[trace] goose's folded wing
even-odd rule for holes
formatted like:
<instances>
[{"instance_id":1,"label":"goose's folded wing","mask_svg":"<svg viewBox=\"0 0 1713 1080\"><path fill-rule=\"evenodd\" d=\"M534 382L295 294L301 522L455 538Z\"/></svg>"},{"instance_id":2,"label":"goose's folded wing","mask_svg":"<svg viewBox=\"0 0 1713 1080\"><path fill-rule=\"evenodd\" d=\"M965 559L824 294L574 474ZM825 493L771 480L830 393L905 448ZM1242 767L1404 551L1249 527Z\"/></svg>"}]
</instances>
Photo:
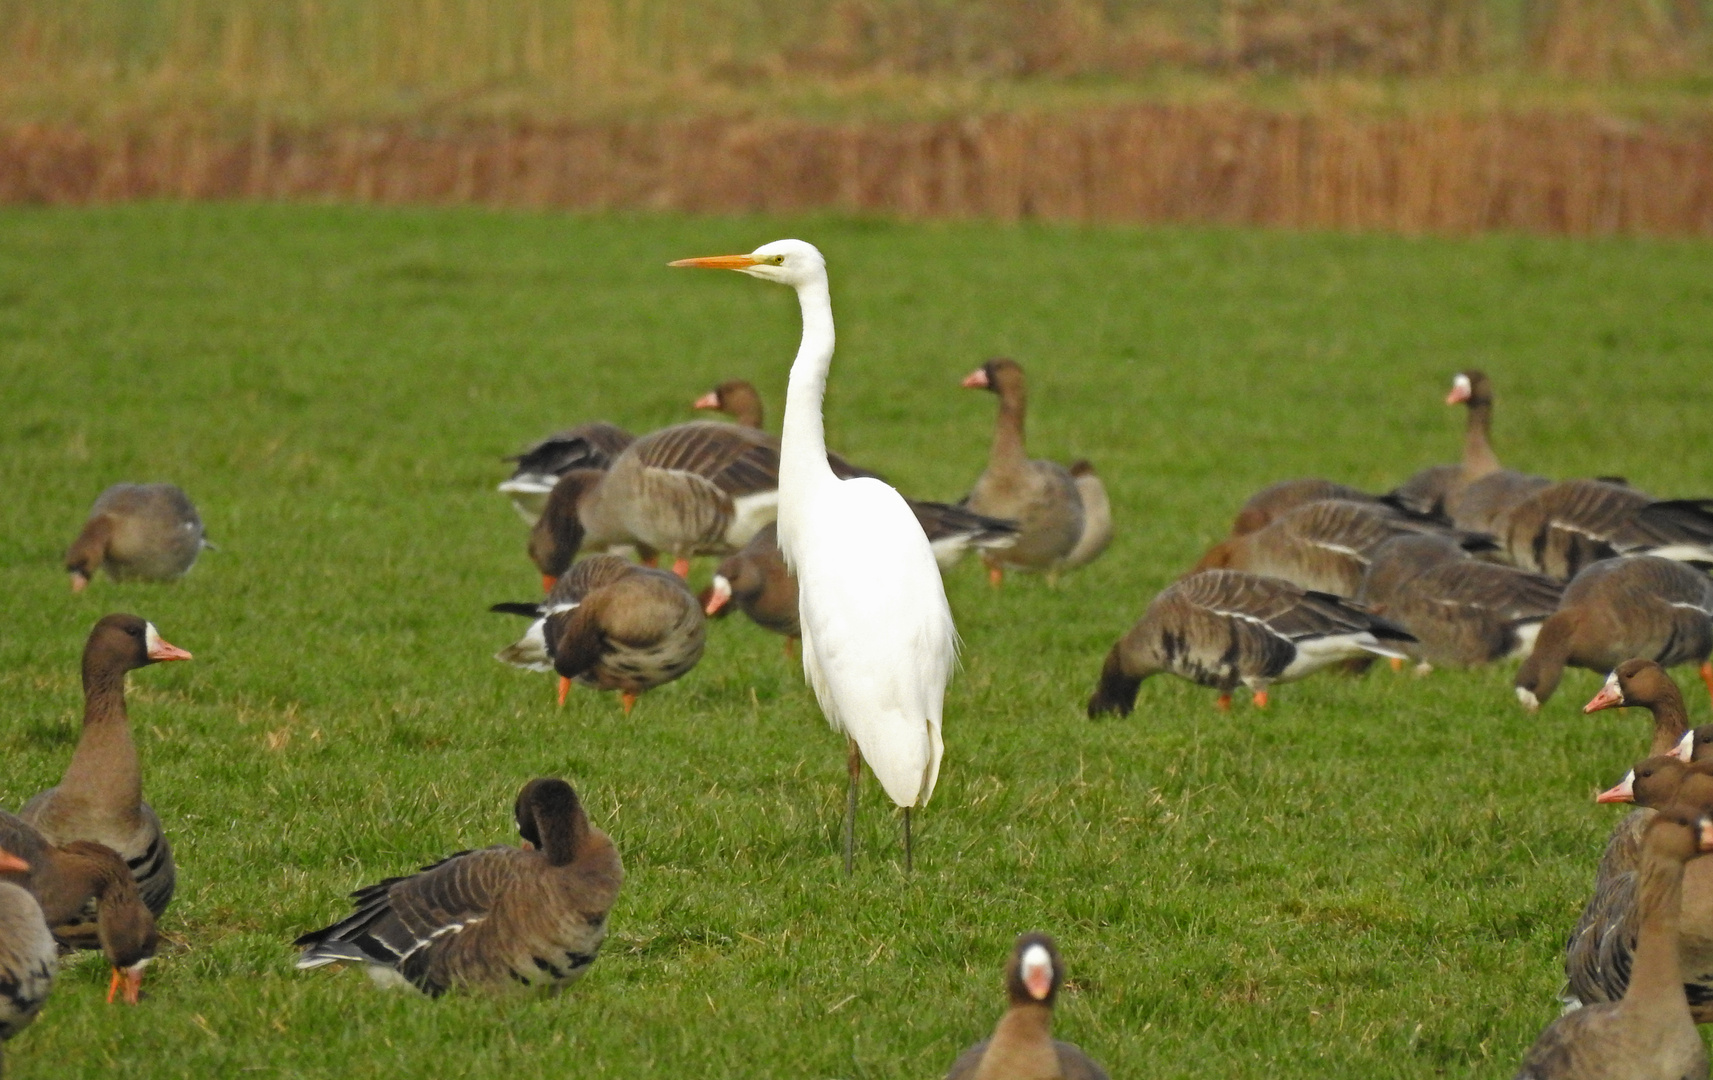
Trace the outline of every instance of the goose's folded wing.
<instances>
[{"instance_id":1,"label":"goose's folded wing","mask_svg":"<svg viewBox=\"0 0 1713 1080\"><path fill-rule=\"evenodd\" d=\"M778 488L779 446L777 440L761 432L731 424L696 422L674 426L649 436L634 448L638 461L645 469L687 474L704 479L733 497Z\"/></svg>"}]
</instances>

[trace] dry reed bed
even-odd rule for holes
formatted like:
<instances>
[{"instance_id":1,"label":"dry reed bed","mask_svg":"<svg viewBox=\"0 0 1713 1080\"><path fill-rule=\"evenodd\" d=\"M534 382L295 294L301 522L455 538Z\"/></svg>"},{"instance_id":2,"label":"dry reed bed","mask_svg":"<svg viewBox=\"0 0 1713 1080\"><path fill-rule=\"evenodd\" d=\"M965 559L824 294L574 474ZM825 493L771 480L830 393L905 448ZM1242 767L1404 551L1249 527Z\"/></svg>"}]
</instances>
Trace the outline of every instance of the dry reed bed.
<instances>
[{"instance_id":1,"label":"dry reed bed","mask_svg":"<svg viewBox=\"0 0 1713 1080\"><path fill-rule=\"evenodd\" d=\"M302 131L260 128L243 137L167 125L145 134L102 136L32 125L0 130L0 202L80 203L146 199L305 199L727 213L829 209L900 216L1126 222L1208 222L1292 227L1459 233L1496 229L1575 234L1713 235L1713 126L1650 130L1578 115L1417 116L1390 119L1284 115L1235 108L1157 106L1066 116L997 116L939 123L827 125L788 120L702 119L643 123L473 126L439 129L401 126Z\"/></svg>"}]
</instances>

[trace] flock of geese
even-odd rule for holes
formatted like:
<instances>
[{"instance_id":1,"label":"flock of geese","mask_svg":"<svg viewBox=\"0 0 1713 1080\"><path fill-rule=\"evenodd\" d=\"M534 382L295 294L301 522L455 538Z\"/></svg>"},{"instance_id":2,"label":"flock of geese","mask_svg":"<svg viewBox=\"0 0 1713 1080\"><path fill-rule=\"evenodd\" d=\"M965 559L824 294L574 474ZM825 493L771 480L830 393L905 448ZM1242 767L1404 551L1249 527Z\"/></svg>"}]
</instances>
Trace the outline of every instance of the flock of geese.
<instances>
[{"instance_id":1,"label":"flock of geese","mask_svg":"<svg viewBox=\"0 0 1713 1080\"><path fill-rule=\"evenodd\" d=\"M1194 569L1159 593L1106 656L1087 713L1130 713L1146 677L1168 672L1217 690L1222 708L1241 685L1264 707L1271 687L1331 666L1415 660L1418 673L1521 657L1515 695L1530 710L1551 698L1566 664L1612 673L1587 711L1632 704L1654 713L1651 754L1600 800L1636 803L1601 856L1594 893L1566 949L1567 1012L1541 1035L1518 1076L1677 1078L1708 1075L1696 1021L1713 1021L1713 859L1713 727L1689 731L1682 696L1664 668L1694 662L1713 694L1713 499L1656 500L1615 477L1557 482L1504 469L1491 447L1492 385L1480 371L1458 373L1447 401L1469 411L1462 462L1428 468L1382 496L1319 479L1288 480L1258 492ZM848 739L844 866L852 868L858 784L864 762L902 813L905 866L911 865L910 812L931 798L942 761L942 703L958 643L940 572L974 550L998 587L1007 570L1056 577L1098 558L1114 535L1110 503L1093 466L1030 459L1024 447L1025 373L1013 360L992 359L962 381L999 398L988 465L958 505L905 498L873 473L827 451L821 414L835 338L825 263L813 245L786 239L740 255L681 260L673 266L733 270L794 289L804 317L779 439L764 432L761 398L748 382L725 382L693 403L736 420L685 422L639 437L603 421L563 430L523 450L501 489L531 525L527 553L542 576L545 597L493 606L531 619L524 636L497 654L503 662L558 675L561 702L573 683L618 693L628 714L640 694L692 672L703 654L708 619L736 610L800 647L806 676L830 725ZM175 884L176 865L160 820L146 802L125 706L125 673L153 663L191 659L141 617L115 613L98 621L85 644L83 732L60 783L0 819L0 1038L29 1024L46 999L62 949L101 949L113 971L110 993L134 1004ZM538 777L523 785L512 808L520 843L464 852L353 892L350 916L297 938L299 968L355 963L377 981L427 992L567 987L596 960L624 875L619 853L563 779ZM172 485L116 485L102 494L64 560L76 592L102 570L117 579L172 580L187 572L208 542L194 505ZM1033 932L1018 938L1005 971L1010 1007L991 1037L958 1057L948 1076L968 1080L1106 1076L1079 1048L1051 1039L1051 1009L1065 972L1053 939ZM693 557L722 559L700 596L686 582Z\"/></svg>"}]
</instances>

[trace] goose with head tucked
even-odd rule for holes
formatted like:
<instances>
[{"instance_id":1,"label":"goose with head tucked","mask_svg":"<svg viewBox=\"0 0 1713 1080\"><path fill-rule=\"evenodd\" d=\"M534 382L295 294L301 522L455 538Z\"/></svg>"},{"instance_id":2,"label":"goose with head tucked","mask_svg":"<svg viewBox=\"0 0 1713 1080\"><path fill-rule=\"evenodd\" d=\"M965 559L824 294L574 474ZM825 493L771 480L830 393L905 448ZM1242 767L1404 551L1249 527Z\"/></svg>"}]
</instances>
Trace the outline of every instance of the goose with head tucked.
<instances>
[{"instance_id":1,"label":"goose with head tucked","mask_svg":"<svg viewBox=\"0 0 1713 1080\"><path fill-rule=\"evenodd\" d=\"M830 726L847 736L846 871L852 868L858 781L865 760L890 798L903 809L905 867L911 867L910 813L931 798L941 765L943 698L956 654L956 633L933 551L910 506L895 489L875 478L840 479L828 466L822 408L836 342L826 264L816 247L796 239L768 243L748 254L680 260L674 266L733 270L791 287L797 296L804 329L788 383L780 471L778 537L787 566L798 578L799 615L805 672Z\"/></svg>"},{"instance_id":2,"label":"goose with head tucked","mask_svg":"<svg viewBox=\"0 0 1713 1080\"><path fill-rule=\"evenodd\" d=\"M580 425L554 433L526 447L518 454L503 460L515 463L512 475L497 487L500 492L508 495L519 515L532 524L538 519L554 486L564 474L574 469L605 470L619 454L635 440L635 436L614 424L599 421Z\"/></svg>"},{"instance_id":3,"label":"goose with head tucked","mask_svg":"<svg viewBox=\"0 0 1713 1080\"><path fill-rule=\"evenodd\" d=\"M1088 528L1084 506L1075 477L1063 466L1047 460L1028 458L1025 447L1026 383L1022 367L1011 359L995 358L969 374L961 384L966 388L989 390L999 397L999 410L986 468L962 504L977 513L1018 523L1019 533L1015 543L1005 550L984 554L993 584L1000 584L1005 568L1048 573L1050 581L1065 568Z\"/></svg>"},{"instance_id":4,"label":"goose with head tucked","mask_svg":"<svg viewBox=\"0 0 1713 1080\"><path fill-rule=\"evenodd\" d=\"M1561 1015L1544 1030L1524 1058L1517 1080L1680 1080L1708 1075L1707 1051L1697 1030L1686 997L1679 955L1679 937L1686 866L1713 847L1713 822L1705 808L1679 804L1662 810L1647 827L1642 840L1636 887L1636 940L1629 979L1620 1000L1590 1004Z\"/></svg>"},{"instance_id":5,"label":"goose with head tucked","mask_svg":"<svg viewBox=\"0 0 1713 1080\"><path fill-rule=\"evenodd\" d=\"M1567 585L1557 610L1542 624L1533 648L1515 676L1515 694L1524 707L1534 712L1554 694L1566 665L1607 673L1627 659L1639 657L1653 660L1664 667L1699 662L1701 677L1713 695L1713 666L1707 662L1713 651L1713 578L1682 563L1652 555L1599 561L1586 567Z\"/></svg>"},{"instance_id":6,"label":"goose with head tucked","mask_svg":"<svg viewBox=\"0 0 1713 1080\"><path fill-rule=\"evenodd\" d=\"M81 592L102 567L115 581L175 581L191 569L203 549L209 546L199 514L183 490L171 484L120 484L105 489L94 503L84 527L64 555L73 592Z\"/></svg>"},{"instance_id":7,"label":"goose with head tucked","mask_svg":"<svg viewBox=\"0 0 1713 1080\"><path fill-rule=\"evenodd\" d=\"M111 847L88 841L74 841L60 848L47 842L38 831L14 815L0 812L0 847L17 855L29 865L26 871L0 872L0 878L26 888L36 899L56 941L72 949L102 949L112 970L108 1001L120 992L127 1004L137 1004L144 968L154 959L158 940L154 917L145 906L128 866Z\"/></svg>"},{"instance_id":8,"label":"goose with head tucked","mask_svg":"<svg viewBox=\"0 0 1713 1080\"><path fill-rule=\"evenodd\" d=\"M1513 562L1522 567L1567 581L1592 562L1619 556L1651 555L1689 563L1703 569L1713 566L1713 499L1658 500L1629 486L1607 480L1573 480L1545 486L1495 517L1492 529Z\"/></svg>"},{"instance_id":9,"label":"goose with head tucked","mask_svg":"<svg viewBox=\"0 0 1713 1080\"><path fill-rule=\"evenodd\" d=\"M1169 673L1220 691L1218 706L1228 708L1232 691L1240 684L1252 689L1256 707L1267 705L1271 684L1299 679L1338 662L1375 655L1403 657L1399 647L1414 640L1406 631L1342 597L1306 590L1281 579L1228 570L1211 570L1189 574L1157 595L1137 622L1109 651L1086 711L1091 718L1110 713L1131 714L1142 681L1157 673Z\"/></svg>"},{"instance_id":10,"label":"goose with head tucked","mask_svg":"<svg viewBox=\"0 0 1713 1080\"><path fill-rule=\"evenodd\" d=\"M562 705L572 680L599 690L618 690L627 716L641 693L682 677L699 662L705 645L705 621L700 605L679 576L609 555L594 555L577 563L557 581L544 601L496 604L489 610L534 618L524 637L495 656L503 662L535 671L555 671L560 675L559 700Z\"/></svg>"},{"instance_id":11,"label":"goose with head tucked","mask_svg":"<svg viewBox=\"0 0 1713 1080\"><path fill-rule=\"evenodd\" d=\"M988 517L960 506L906 498L907 502L927 536L941 570L950 569L970 550L999 551L1014 546L1018 532L1017 522ZM724 411L746 426L761 428L763 414L760 396L751 384L743 380L729 380L695 401L694 408ZM853 466L837 455L828 452L829 466L840 479L878 475ZM1105 536L1084 537L1090 552L1077 566L1097 556L1111 536L1110 515L1105 520ZM1089 467L1090 478L1104 509L1105 492Z\"/></svg>"},{"instance_id":12,"label":"goose with head tucked","mask_svg":"<svg viewBox=\"0 0 1713 1080\"><path fill-rule=\"evenodd\" d=\"M1052 1038L1053 1007L1064 980L1064 970L1056 944L1050 936L1039 932L1023 934L1017 939L1006 967L1006 985L1009 1007L990 1038L968 1048L953 1063L946 1080L1107 1080L1107 1073L1076 1045Z\"/></svg>"},{"instance_id":13,"label":"goose with head tucked","mask_svg":"<svg viewBox=\"0 0 1713 1080\"><path fill-rule=\"evenodd\" d=\"M175 888L176 872L172 851L155 811L142 800L141 768L131 734L125 699L125 673L158 662L191 660L191 654L163 640L152 623L131 614L111 614L98 621L86 641L82 664L85 703L82 734L59 784L30 798L18 815L51 843L62 847L76 840L92 841L116 851L130 869L147 909L158 919L168 907Z\"/></svg>"},{"instance_id":14,"label":"goose with head tucked","mask_svg":"<svg viewBox=\"0 0 1713 1080\"><path fill-rule=\"evenodd\" d=\"M378 986L411 986L432 997L454 989L493 993L510 989L561 990L581 977L597 957L624 874L619 854L608 836L592 824L573 788L560 778L530 780L517 797L513 812L523 844L518 848L502 845L458 853L411 874L387 879L351 893L356 910L344 920L297 938L299 970L340 962L362 964Z\"/></svg>"},{"instance_id":15,"label":"goose with head tucked","mask_svg":"<svg viewBox=\"0 0 1713 1080\"><path fill-rule=\"evenodd\" d=\"M0 1041L9 1040L34 1021L47 999L58 969L58 948L46 924L39 904L28 890L10 880L0 880ZM10 851L0 849L0 873L9 876L30 873L30 863Z\"/></svg>"}]
</instances>

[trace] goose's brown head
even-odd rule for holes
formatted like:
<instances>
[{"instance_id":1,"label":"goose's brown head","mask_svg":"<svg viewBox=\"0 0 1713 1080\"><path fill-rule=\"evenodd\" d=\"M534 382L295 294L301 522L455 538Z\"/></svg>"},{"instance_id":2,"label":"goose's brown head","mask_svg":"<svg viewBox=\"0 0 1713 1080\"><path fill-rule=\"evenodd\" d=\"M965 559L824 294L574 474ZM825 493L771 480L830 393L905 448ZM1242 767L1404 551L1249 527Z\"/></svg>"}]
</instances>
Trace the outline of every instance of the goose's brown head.
<instances>
[{"instance_id":1,"label":"goose's brown head","mask_svg":"<svg viewBox=\"0 0 1713 1080\"><path fill-rule=\"evenodd\" d=\"M1446 398L1447 405L1462 404L1473 406L1490 404L1492 399L1490 380L1481 370L1469 369L1457 373L1454 377L1451 389Z\"/></svg>"},{"instance_id":2,"label":"goose's brown head","mask_svg":"<svg viewBox=\"0 0 1713 1080\"><path fill-rule=\"evenodd\" d=\"M1665 701L1675 700L1681 704L1681 694L1676 685L1660 665L1651 659L1634 658L1620 664L1611 672L1602 688L1584 707L1585 713L1626 706L1651 707Z\"/></svg>"},{"instance_id":3,"label":"goose's brown head","mask_svg":"<svg viewBox=\"0 0 1713 1080\"><path fill-rule=\"evenodd\" d=\"M520 792L514 805L514 816L522 839L530 846L544 852L552 863L559 866L575 857L575 850L588 826L578 797L567 782L558 778L539 778L529 781Z\"/></svg>"},{"instance_id":4,"label":"goose's brown head","mask_svg":"<svg viewBox=\"0 0 1713 1080\"><path fill-rule=\"evenodd\" d=\"M1022 935L1017 939L1007 966L1007 990L1010 1001L1016 1005L1043 1004L1051 1007L1063 980L1062 963L1053 938L1042 932L1030 932Z\"/></svg>"},{"instance_id":5,"label":"goose's brown head","mask_svg":"<svg viewBox=\"0 0 1713 1080\"><path fill-rule=\"evenodd\" d=\"M154 663L192 659L192 654L165 641L151 622L130 614L117 613L104 616L92 630L87 640L84 655L84 666L87 672L92 666L127 671Z\"/></svg>"},{"instance_id":6,"label":"goose's brown head","mask_svg":"<svg viewBox=\"0 0 1713 1080\"><path fill-rule=\"evenodd\" d=\"M1646 807L1656 808L1673 803L1689 771L1688 765L1676 755L1661 755L1643 760L1626 773L1619 783L1596 796L1596 803L1632 803Z\"/></svg>"}]
</instances>

